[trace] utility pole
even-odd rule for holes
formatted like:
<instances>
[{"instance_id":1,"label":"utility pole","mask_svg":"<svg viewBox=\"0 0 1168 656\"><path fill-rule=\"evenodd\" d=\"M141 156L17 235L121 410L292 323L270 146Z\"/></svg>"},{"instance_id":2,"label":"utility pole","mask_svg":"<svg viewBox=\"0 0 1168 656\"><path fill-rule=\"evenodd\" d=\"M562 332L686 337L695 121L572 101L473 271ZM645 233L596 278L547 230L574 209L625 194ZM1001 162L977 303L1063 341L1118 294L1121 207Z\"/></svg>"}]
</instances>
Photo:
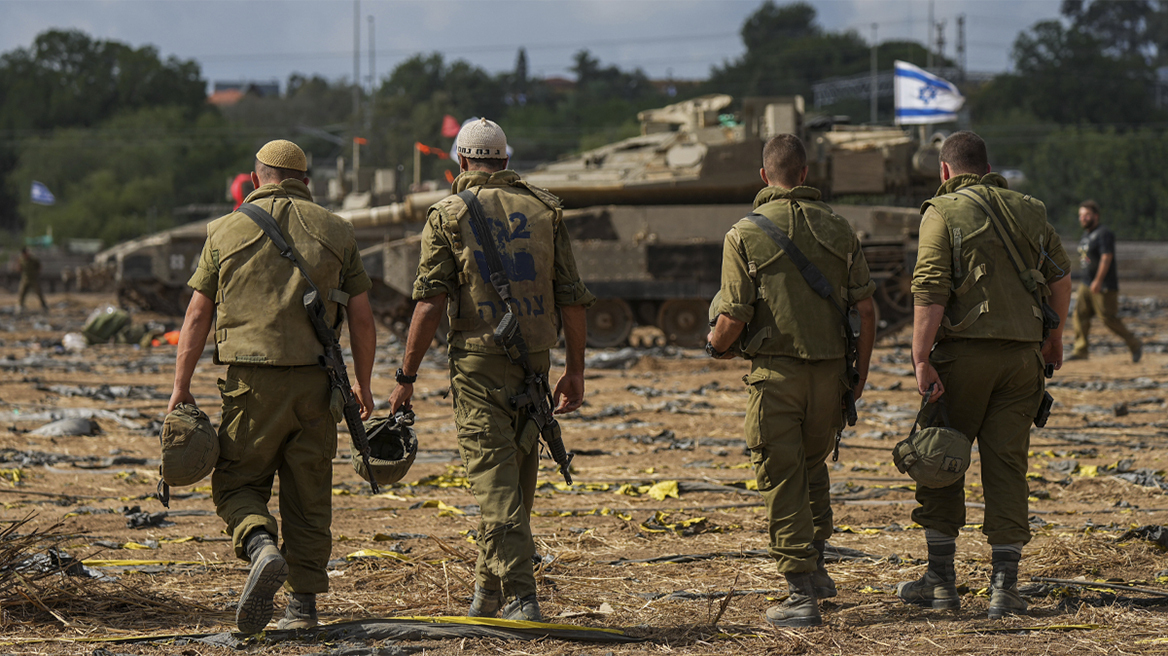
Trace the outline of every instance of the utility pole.
<instances>
[{"instance_id":1,"label":"utility pole","mask_svg":"<svg viewBox=\"0 0 1168 656\"><path fill-rule=\"evenodd\" d=\"M933 46L934 14L934 4L933 0L929 0L928 7L928 26L926 32L927 53L926 64L926 69L932 69L934 65L933 52Z\"/></svg>"},{"instance_id":2,"label":"utility pole","mask_svg":"<svg viewBox=\"0 0 1168 656\"><path fill-rule=\"evenodd\" d=\"M959 14L956 19L956 27L957 31L956 42L956 51L957 65L959 70L958 81L964 81L966 72L966 53L965 30L965 14Z\"/></svg>"},{"instance_id":3,"label":"utility pole","mask_svg":"<svg viewBox=\"0 0 1168 656\"><path fill-rule=\"evenodd\" d=\"M946 25L946 21L942 20L936 22L935 26L936 30L936 51L938 56L942 58L944 57L944 46L945 44L944 29Z\"/></svg>"},{"instance_id":4,"label":"utility pole","mask_svg":"<svg viewBox=\"0 0 1168 656\"><path fill-rule=\"evenodd\" d=\"M352 192L357 194L359 182L359 156L356 141L361 124L360 122L361 96L360 63L360 30L361 26L359 0L354 0L354 17L353 72L352 89L353 103L352 132L351 139L354 151L354 164L352 174Z\"/></svg>"},{"instance_id":5,"label":"utility pole","mask_svg":"<svg viewBox=\"0 0 1168 656\"><path fill-rule=\"evenodd\" d=\"M878 53L877 36L878 23L872 23L871 28L872 32L870 62L870 123L875 124L878 118L877 103L878 71L878 64L877 57Z\"/></svg>"},{"instance_id":6,"label":"utility pole","mask_svg":"<svg viewBox=\"0 0 1168 656\"><path fill-rule=\"evenodd\" d=\"M369 80L368 99L366 104L365 123L366 139L371 136L372 129L373 99L376 89L374 23L374 17L372 14L367 17L368 23L369 59Z\"/></svg>"}]
</instances>

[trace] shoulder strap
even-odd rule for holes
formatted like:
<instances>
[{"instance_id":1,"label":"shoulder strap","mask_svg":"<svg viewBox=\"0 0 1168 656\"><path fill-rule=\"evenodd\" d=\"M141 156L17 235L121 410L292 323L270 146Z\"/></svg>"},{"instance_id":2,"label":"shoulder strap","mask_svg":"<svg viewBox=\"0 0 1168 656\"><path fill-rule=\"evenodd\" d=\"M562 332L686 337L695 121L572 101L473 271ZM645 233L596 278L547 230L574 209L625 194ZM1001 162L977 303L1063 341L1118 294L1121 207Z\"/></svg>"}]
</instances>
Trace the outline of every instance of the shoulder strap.
<instances>
[{"instance_id":1,"label":"shoulder strap","mask_svg":"<svg viewBox=\"0 0 1168 656\"><path fill-rule=\"evenodd\" d=\"M280 229L272 215L255 204L249 203L243 203L236 209L253 220L280 251L280 255L290 260L298 269L312 290L320 297L319 290L314 283L296 252L284 238Z\"/></svg>"},{"instance_id":2,"label":"shoulder strap","mask_svg":"<svg viewBox=\"0 0 1168 656\"><path fill-rule=\"evenodd\" d=\"M828 300L843 314L844 310L840 305L831 295L832 287L817 267L812 263L808 259L783 230L766 217L758 213L752 212L745 217L762 230L767 236L773 240L798 268L803 278L816 294Z\"/></svg>"},{"instance_id":3,"label":"shoulder strap","mask_svg":"<svg viewBox=\"0 0 1168 656\"><path fill-rule=\"evenodd\" d=\"M1005 246L1008 257L1020 276L1027 270L1025 263L1010 232L1006 229L997 213L984 197L969 188L964 188L955 192L974 201L989 217L996 233Z\"/></svg>"},{"instance_id":4,"label":"shoulder strap","mask_svg":"<svg viewBox=\"0 0 1168 656\"><path fill-rule=\"evenodd\" d=\"M512 300L510 289L510 281L503 266L501 256L487 220L484 209L474 193L469 189L457 194L468 207L471 224L479 238L480 245L484 254L490 276L489 281L496 290L502 300L509 306Z\"/></svg>"}]
</instances>

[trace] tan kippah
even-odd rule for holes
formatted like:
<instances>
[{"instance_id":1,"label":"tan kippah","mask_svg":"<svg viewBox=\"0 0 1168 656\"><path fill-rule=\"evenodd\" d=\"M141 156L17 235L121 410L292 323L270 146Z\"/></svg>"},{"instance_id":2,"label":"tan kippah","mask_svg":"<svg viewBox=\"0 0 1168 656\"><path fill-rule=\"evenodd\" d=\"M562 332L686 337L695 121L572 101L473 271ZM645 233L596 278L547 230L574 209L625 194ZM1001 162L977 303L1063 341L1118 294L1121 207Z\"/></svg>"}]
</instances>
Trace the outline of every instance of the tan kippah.
<instances>
[{"instance_id":1,"label":"tan kippah","mask_svg":"<svg viewBox=\"0 0 1168 656\"><path fill-rule=\"evenodd\" d=\"M307 171L307 158L302 149L294 143L287 140L273 140L264 145L256 154L256 159L260 162L273 168L288 169L303 172Z\"/></svg>"},{"instance_id":2,"label":"tan kippah","mask_svg":"<svg viewBox=\"0 0 1168 656\"><path fill-rule=\"evenodd\" d=\"M505 133L499 125L485 118L481 118L462 127L456 141L458 154L473 159L507 159L507 146Z\"/></svg>"}]
</instances>

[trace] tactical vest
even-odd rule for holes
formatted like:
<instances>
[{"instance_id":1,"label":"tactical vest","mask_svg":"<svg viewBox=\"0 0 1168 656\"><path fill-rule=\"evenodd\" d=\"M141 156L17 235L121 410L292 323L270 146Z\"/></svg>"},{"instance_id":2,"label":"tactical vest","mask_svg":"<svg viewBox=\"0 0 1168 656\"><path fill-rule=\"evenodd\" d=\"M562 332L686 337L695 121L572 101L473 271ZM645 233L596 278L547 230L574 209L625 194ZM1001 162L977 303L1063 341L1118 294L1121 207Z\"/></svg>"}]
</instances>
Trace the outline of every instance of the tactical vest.
<instances>
[{"instance_id":1,"label":"tactical vest","mask_svg":"<svg viewBox=\"0 0 1168 656\"><path fill-rule=\"evenodd\" d=\"M947 303L938 338L994 339L1030 342L1042 342L1042 311L1011 262L1003 242L997 237L990 218L970 199L955 193L936 196L923 204L922 215L928 207L933 207L942 217L951 236L953 268L951 274L952 292ZM1025 261L1022 265L1039 285L1043 296L1049 295L1044 276L1036 268L1048 245L1043 243L1046 233L1046 212L1043 203L1031 197L986 182L984 177L982 183L965 187L981 195L996 211Z\"/></svg>"},{"instance_id":2,"label":"tactical vest","mask_svg":"<svg viewBox=\"0 0 1168 656\"><path fill-rule=\"evenodd\" d=\"M316 364L324 349L315 335L302 300L308 286L293 264L281 256L271 241L253 221L242 213L234 212L208 225L208 240L213 256L218 258L219 284L216 297L217 315L215 336L219 361L224 363L294 366ZM316 285L326 297L327 316L331 326L335 323L339 304L347 304L348 296L339 290L347 249L356 249L353 226L310 201L307 187L301 181L285 180L279 185L263 185L246 199L269 212L275 219L289 243L297 250Z\"/></svg>"},{"instance_id":3,"label":"tactical vest","mask_svg":"<svg viewBox=\"0 0 1168 656\"><path fill-rule=\"evenodd\" d=\"M806 282L797 268L773 240L748 219L742 219L733 227L739 234L748 268L754 280L757 293L753 316L740 341L745 356L772 355L796 357L811 360L843 358L847 348L842 316L829 300L819 297ZM755 211L771 220L784 231L833 286L832 298L844 308L848 305L848 284L853 255L859 246L854 230L846 220L834 215L826 204L817 201L818 191L800 187L777 199L758 206Z\"/></svg>"},{"instance_id":4,"label":"tactical vest","mask_svg":"<svg viewBox=\"0 0 1168 656\"><path fill-rule=\"evenodd\" d=\"M507 309L489 281L490 274L479 239L492 238L499 251L510 282L523 337L532 352L548 350L558 342L559 319L554 300L554 230L563 217L558 199L548 192L523 182L513 171L501 171L488 175L481 172L463 173L455 182L455 191L471 189L482 204L492 235L477 235L469 219L467 205L455 194L434 205L431 210L439 213L442 227L450 240L459 265L458 286L448 297L447 309L451 332L451 346L474 352L504 354L494 343L491 335Z\"/></svg>"}]
</instances>

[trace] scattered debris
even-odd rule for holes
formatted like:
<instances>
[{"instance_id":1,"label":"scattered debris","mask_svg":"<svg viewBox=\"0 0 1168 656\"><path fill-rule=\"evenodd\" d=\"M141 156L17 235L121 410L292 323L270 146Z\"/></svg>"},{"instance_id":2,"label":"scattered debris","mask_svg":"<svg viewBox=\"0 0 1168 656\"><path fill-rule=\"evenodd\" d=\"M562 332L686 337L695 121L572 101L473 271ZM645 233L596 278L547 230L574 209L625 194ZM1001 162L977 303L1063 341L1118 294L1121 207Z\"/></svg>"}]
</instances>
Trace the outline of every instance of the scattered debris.
<instances>
[{"instance_id":1,"label":"scattered debris","mask_svg":"<svg viewBox=\"0 0 1168 656\"><path fill-rule=\"evenodd\" d=\"M46 437L85 436L97 435L101 432L97 423L90 418L67 418L51 422L31 431L31 435Z\"/></svg>"}]
</instances>

